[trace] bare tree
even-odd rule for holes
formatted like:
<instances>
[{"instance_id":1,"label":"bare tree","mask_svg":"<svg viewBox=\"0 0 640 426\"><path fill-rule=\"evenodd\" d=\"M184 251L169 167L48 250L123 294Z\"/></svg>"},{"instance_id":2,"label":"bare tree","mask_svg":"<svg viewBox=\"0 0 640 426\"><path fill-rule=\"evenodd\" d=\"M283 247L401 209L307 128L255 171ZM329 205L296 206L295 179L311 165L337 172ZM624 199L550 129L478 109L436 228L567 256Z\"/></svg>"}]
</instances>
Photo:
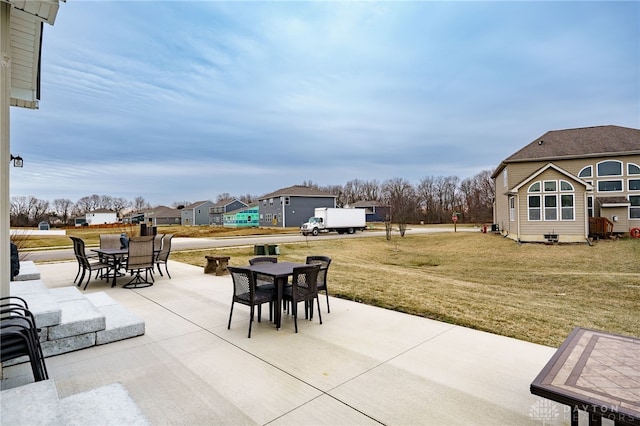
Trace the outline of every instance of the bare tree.
<instances>
[{"instance_id":1,"label":"bare tree","mask_svg":"<svg viewBox=\"0 0 640 426\"><path fill-rule=\"evenodd\" d=\"M230 200L234 198L231 194L225 192L225 193L218 194L217 198L216 199L216 203L222 201L226 200Z\"/></svg>"},{"instance_id":2,"label":"bare tree","mask_svg":"<svg viewBox=\"0 0 640 426\"><path fill-rule=\"evenodd\" d=\"M102 209L114 210L113 206L114 202L114 198L112 196L106 195L99 195L97 201L97 208Z\"/></svg>"},{"instance_id":3,"label":"bare tree","mask_svg":"<svg viewBox=\"0 0 640 426\"><path fill-rule=\"evenodd\" d=\"M55 199L53 202L53 208L56 215L61 221L64 225L68 224L73 207L73 202L68 199Z\"/></svg>"},{"instance_id":4,"label":"bare tree","mask_svg":"<svg viewBox=\"0 0 640 426\"><path fill-rule=\"evenodd\" d=\"M112 198L112 210L114 210L119 218L122 218L123 214L123 211L129 207L130 207L131 203L124 198L120 197L116 198Z\"/></svg>"},{"instance_id":5,"label":"bare tree","mask_svg":"<svg viewBox=\"0 0 640 426\"><path fill-rule=\"evenodd\" d=\"M11 226L28 226L29 220L29 199L24 196L15 196L11 197L10 208L10 222Z\"/></svg>"},{"instance_id":6,"label":"bare tree","mask_svg":"<svg viewBox=\"0 0 640 426\"><path fill-rule=\"evenodd\" d=\"M150 204L141 196L137 196L134 200L132 204L132 208L137 212L147 209L151 207Z\"/></svg>"},{"instance_id":7,"label":"bare tree","mask_svg":"<svg viewBox=\"0 0 640 426\"><path fill-rule=\"evenodd\" d=\"M379 201L382 196L381 187L377 180L373 179L375 180L367 181L363 182L361 196L360 200L367 201Z\"/></svg>"},{"instance_id":8,"label":"bare tree","mask_svg":"<svg viewBox=\"0 0 640 426\"><path fill-rule=\"evenodd\" d=\"M494 184L491 178L491 171L484 170L473 177L463 180L460 185L460 192L462 197L463 209L468 217L468 221L479 223L488 222L492 222L493 210Z\"/></svg>"},{"instance_id":9,"label":"bare tree","mask_svg":"<svg viewBox=\"0 0 640 426\"><path fill-rule=\"evenodd\" d=\"M391 208L391 221L398 224L401 236L404 237L407 223L415 220L418 205L415 188L406 180L401 178L395 178L386 181L382 186L383 190L384 198L387 203Z\"/></svg>"},{"instance_id":10,"label":"bare tree","mask_svg":"<svg viewBox=\"0 0 640 426\"><path fill-rule=\"evenodd\" d=\"M172 207L178 209L180 209L192 203L189 201L174 201L171 206Z\"/></svg>"}]
</instances>

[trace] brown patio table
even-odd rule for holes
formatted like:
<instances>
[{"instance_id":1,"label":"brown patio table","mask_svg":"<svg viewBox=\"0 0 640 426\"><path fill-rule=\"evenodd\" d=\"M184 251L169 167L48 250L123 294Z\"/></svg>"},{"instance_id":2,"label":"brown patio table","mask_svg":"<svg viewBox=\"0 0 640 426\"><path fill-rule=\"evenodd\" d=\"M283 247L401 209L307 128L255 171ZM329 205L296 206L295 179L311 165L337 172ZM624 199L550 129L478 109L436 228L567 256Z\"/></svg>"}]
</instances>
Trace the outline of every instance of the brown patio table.
<instances>
[{"instance_id":1,"label":"brown patio table","mask_svg":"<svg viewBox=\"0 0 640 426\"><path fill-rule=\"evenodd\" d=\"M627 425L640 426L640 339L631 337L578 327L576 327L567 338L532 383L530 387L531 393L571 407L571 426L578 426L578 410L587 411L590 426L600 426L603 418L614 420L616 426Z\"/></svg>"},{"instance_id":2,"label":"brown patio table","mask_svg":"<svg viewBox=\"0 0 640 426\"><path fill-rule=\"evenodd\" d=\"M283 291L285 283L288 281L288 277L293 275L293 269L297 267L304 267L309 265L291 262L277 262L275 263L260 263L253 265L246 266L246 268L254 272L272 277L275 279L277 294L276 308L274 310L274 319L277 329L281 329L282 301Z\"/></svg>"}]
</instances>

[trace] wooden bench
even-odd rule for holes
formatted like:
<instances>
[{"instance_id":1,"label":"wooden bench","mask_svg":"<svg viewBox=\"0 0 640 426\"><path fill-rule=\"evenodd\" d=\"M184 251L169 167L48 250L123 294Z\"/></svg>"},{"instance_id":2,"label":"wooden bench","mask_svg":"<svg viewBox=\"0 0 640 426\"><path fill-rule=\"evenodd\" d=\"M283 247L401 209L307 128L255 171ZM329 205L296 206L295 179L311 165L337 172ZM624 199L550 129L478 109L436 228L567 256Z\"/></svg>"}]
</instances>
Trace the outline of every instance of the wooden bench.
<instances>
[{"instance_id":1,"label":"wooden bench","mask_svg":"<svg viewBox=\"0 0 640 426\"><path fill-rule=\"evenodd\" d=\"M207 262L205 266L204 273L207 274L215 273L215 275L219 276L223 275L228 274L228 269L227 269L230 256L210 256L208 254L205 258Z\"/></svg>"}]
</instances>

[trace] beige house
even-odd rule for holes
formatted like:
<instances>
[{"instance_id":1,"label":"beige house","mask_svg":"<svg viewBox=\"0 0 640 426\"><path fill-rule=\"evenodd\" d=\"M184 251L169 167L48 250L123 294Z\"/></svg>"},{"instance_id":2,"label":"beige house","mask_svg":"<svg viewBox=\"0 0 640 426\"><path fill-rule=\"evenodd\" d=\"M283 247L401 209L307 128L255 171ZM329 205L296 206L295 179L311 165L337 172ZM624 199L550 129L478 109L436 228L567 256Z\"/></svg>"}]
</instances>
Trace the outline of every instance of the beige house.
<instances>
[{"instance_id":1,"label":"beige house","mask_svg":"<svg viewBox=\"0 0 640 426\"><path fill-rule=\"evenodd\" d=\"M611 233L625 234L636 228L640 228L640 130L610 125L566 130L549 131L500 163L492 176L495 183L494 222L502 234L515 240L526 242L582 242L595 232L595 227L603 222Z\"/></svg>"}]
</instances>

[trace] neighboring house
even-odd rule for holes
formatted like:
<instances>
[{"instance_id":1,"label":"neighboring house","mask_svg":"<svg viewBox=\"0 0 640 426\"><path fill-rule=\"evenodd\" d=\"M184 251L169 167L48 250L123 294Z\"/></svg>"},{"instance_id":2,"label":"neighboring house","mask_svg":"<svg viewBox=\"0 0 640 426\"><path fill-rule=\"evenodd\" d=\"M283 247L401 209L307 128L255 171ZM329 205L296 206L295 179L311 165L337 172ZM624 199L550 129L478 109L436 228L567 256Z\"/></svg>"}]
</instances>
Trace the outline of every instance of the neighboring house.
<instances>
[{"instance_id":1,"label":"neighboring house","mask_svg":"<svg viewBox=\"0 0 640 426\"><path fill-rule=\"evenodd\" d=\"M215 204L210 201L198 201L187 206L181 210L181 225L209 225L209 208Z\"/></svg>"},{"instance_id":2,"label":"neighboring house","mask_svg":"<svg viewBox=\"0 0 640 426\"><path fill-rule=\"evenodd\" d=\"M545 242L551 240L562 242L583 242L590 234L590 223L597 223L599 217L611 226L613 233L626 233L633 228L640 227L640 130L610 125L566 130L549 131L500 163L492 176L495 182L494 224L504 235L516 240L528 242Z\"/></svg>"},{"instance_id":3,"label":"neighboring house","mask_svg":"<svg viewBox=\"0 0 640 426\"><path fill-rule=\"evenodd\" d=\"M320 207L336 207L336 196L324 191L305 186L296 185L290 187L281 189L272 193L263 196L259 198L259 222L260 226L283 227L299 227L311 217L314 215L315 208Z\"/></svg>"},{"instance_id":4,"label":"neighboring house","mask_svg":"<svg viewBox=\"0 0 640 426\"><path fill-rule=\"evenodd\" d=\"M356 208L361 208L366 209L366 222L383 222L390 218L390 207L378 201L359 201L352 204L351 203L351 207Z\"/></svg>"},{"instance_id":5,"label":"neighboring house","mask_svg":"<svg viewBox=\"0 0 640 426\"><path fill-rule=\"evenodd\" d=\"M247 207L247 204L239 200L235 199L226 199L218 202L209 208L209 225L223 225L223 217L226 213L235 211L242 208Z\"/></svg>"},{"instance_id":6,"label":"neighboring house","mask_svg":"<svg viewBox=\"0 0 640 426\"><path fill-rule=\"evenodd\" d=\"M223 225L226 227L259 227L259 208L257 203L240 209L223 214Z\"/></svg>"},{"instance_id":7,"label":"neighboring house","mask_svg":"<svg viewBox=\"0 0 640 426\"><path fill-rule=\"evenodd\" d=\"M149 226L170 225L179 225L181 222L181 211L177 209L172 208L165 206L158 206L154 208L146 211L145 210L143 219Z\"/></svg>"},{"instance_id":8,"label":"neighboring house","mask_svg":"<svg viewBox=\"0 0 640 426\"><path fill-rule=\"evenodd\" d=\"M113 211L106 209L96 209L95 211L89 212L85 214L85 222L89 225L114 224L118 222L117 213Z\"/></svg>"}]
</instances>

